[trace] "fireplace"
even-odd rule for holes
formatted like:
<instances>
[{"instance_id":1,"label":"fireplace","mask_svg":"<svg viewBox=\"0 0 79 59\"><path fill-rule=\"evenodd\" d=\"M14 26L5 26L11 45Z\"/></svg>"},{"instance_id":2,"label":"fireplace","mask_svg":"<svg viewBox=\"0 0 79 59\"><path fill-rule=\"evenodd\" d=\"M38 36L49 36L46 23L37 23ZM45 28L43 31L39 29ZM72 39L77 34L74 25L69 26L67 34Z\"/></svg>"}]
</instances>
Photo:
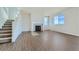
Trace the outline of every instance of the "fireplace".
<instances>
[{"instance_id":1,"label":"fireplace","mask_svg":"<svg viewBox=\"0 0 79 59\"><path fill-rule=\"evenodd\" d=\"M41 25L36 25L35 28L36 33L37 31L41 31Z\"/></svg>"}]
</instances>

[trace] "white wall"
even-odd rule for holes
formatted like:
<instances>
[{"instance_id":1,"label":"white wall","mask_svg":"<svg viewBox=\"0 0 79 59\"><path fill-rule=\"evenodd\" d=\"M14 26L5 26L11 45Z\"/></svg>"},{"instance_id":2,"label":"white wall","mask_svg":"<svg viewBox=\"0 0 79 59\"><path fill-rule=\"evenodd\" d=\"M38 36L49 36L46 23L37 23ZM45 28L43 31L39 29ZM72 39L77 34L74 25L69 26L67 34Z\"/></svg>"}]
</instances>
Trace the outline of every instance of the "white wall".
<instances>
[{"instance_id":1,"label":"white wall","mask_svg":"<svg viewBox=\"0 0 79 59\"><path fill-rule=\"evenodd\" d=\"M31 27L32 27L31 31L35 31L35 25L42 25L43 23L43 18L42 14L38 13L34 13L36 14L31 14Z\"/></svg>"},{"instance_id":2,"label":"white wall","mask_svg":"<svg viewBox=\"0 0 79 59\"><path fill-rule=\"evenodd\" d=\"M0 28L2 28L2 27L8 18L8 17L3 7L0 7Z\"/></svg>"},{"instance_id":3,"label":"white wall","mask_svg":"<svg viewBox=\"0 0 79 59\"><path fill-rule=\"evenodd\" d=\"M63 25L53 25L55 24L50 25L49 29L53 31L56 31L69 34L75 35L79 36L79 8L72 8L68 9L64 11L61 12L64 14L65 20L65 24ZM51 16L53 17L52 14ZM57 13L57 15L58 15L58 14ZM52 19L51 18L51 20L52 20Z\"/></svg>"},{"instance_id":4,"label":"white wall","mask_svg":"<svg viewBox=\"0 0 79 59\"><path fill-rule=\"evenodd\" d=\"M12 41L15 42L15 41L19 35L24 31L30 31L31 30L31 31L34 31L36 29L34 28L35 23L36 25L39 25L39 24L42 25L43 24L43 18L44 18L44 16L48 16L52 14L52 11L55 14L56 12L59 12L61 10L65 8L56 8L54 9L54 8L34 8L34 7L33 8L22 8L22 10L20 12L19 16L16 18L15 21L13 22L13 31L12 31L13 32L12 35L14 36L12 38L13 40ZM10 16L9 18L11 18ZM46 10L48 10L46 11ZM11 12L12 12L12 11ZM12 13L11 13L12 14ZM10 15L10 14L9 15ZM11 15L12 16L12 15Z\"/></svg>"},{"instance_id":5,"label":"white wall","mask_svg":"<svg viewBox=\"0 0 79 59\"><path fill-rule=\"evenodd\" d=\"M34 26L35 24L38 25L38 24L42 25L43 23L44 16L49 16L53 13L54 14L66 8L58 7L52 7L54 8L50 7L29 7L25 8L21 8L28 13L32 14L31 15L31 31L34 31L35 30Z\"/></svg>"},{"instance_id":6,"label":"white wall","mask_svg":"<svg viewBox=\"0 0 79 59\"><path fill-rule=\"evenodd\" d=\"M25 31L30 31L31 29L31 20L30 16L31 18L30 14L25 11L22 10L21 13L22 19L21 17L22 21L22 30Z\"/></svg>"},{"instance_id":7,"label":"white wall","mask_svg":"<svg viewBox=\"0 0 79 59\"><path fill-rule=\"evenodd\" d=\"M17 38L22 32L22 19L20 14L13 23L12 26L12 42L16 42L15 41Z\"/></svg>"},{"instance_id":8,"label":"white wall","mask_svg":"<svg viewBox=\"0 0 79 59\"><path fill-rule=\"evenodd\" d=\"M6 13L7 13L9 19L15 20L14 19L16 18L20 11L20 8L18 7L5 7L8 8Z\"/></svg>"},{"instance_id":9,"label":"white wall","mask_svg":"<svg viewBox=\"0 0 79 59\"><path fill-rule=\"evenodd\" d=\"M26 13L23 11L20 12L20 13L13 23L12 30L12 42L15 42L19 35L24 31L30 31L30 15Z\"/></svg>"}]
</instances>

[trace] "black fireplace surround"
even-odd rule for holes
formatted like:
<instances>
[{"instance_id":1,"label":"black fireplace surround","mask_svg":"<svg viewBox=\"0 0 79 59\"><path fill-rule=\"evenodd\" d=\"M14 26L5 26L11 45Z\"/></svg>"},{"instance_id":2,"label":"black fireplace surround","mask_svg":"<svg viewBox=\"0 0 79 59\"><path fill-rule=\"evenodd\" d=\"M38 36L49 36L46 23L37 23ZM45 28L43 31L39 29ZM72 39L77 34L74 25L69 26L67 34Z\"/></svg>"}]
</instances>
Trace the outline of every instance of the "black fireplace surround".
<instances>
[{"instance_id":1,"label":"black fireplace surround","mask_svg":"<svg viewBox=\"0 0 79 59\"><path fill-rule=\"evenodd\" d=\"M35 29L36 32L41 31L41 25L37 25L36 24Z\"/></svg>"}]
</instances>

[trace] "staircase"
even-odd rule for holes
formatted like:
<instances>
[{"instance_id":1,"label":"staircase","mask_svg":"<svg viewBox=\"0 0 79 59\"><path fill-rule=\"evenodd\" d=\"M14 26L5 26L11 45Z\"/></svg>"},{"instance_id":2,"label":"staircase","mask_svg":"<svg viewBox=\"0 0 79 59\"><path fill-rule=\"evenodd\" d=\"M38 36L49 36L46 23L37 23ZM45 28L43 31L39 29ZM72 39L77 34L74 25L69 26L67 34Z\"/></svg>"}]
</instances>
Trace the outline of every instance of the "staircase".
<instances>
[{"instance_id":1,"label":"staircase","mask_svg":"<svg viewBox=\"0 0 79 59\"><path fill-rule=\"evenodd\" d=\"M2 29L0 29L0 43L2 43L11 42L12 38L12 20L7 20L3 26L2 25Z\"/></svg>"}]
</instances>

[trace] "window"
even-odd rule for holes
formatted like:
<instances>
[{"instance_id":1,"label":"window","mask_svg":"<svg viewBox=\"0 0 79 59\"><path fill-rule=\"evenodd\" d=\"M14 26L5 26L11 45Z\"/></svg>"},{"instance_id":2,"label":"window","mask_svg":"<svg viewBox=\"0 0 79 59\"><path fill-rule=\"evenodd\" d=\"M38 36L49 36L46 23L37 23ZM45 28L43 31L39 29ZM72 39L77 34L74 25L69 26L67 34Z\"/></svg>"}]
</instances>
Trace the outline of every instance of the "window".
<instances>
[{"instance_id":1,"label":"window","mask_svg":"<svg viewBox=\"0 0 79 59\"><path fill-rule=\"evenodd\" d=\"M58 16L55 16L54 19L54 24L58 24Z\"/></svg>"},{"instance_id":2,"label":"window","mask_svg":"<svg viewBox=\"0 0 79 59\"><path fill-rule=\"evenodd\" d=\"M44 19L44 25L48 25L49 21L49 17L47 16L45 16Z\"/></svg>"},{"instance_id":3,"label":"window","mask_svg":"<svg viewBox=\"0 0 79 59\"><path fill-rule=\"evenodd\" d=\"M64 16L62 15L58 15L60 16L55 16L54 19L54 24L64 24Z\"/></svg>"}]
</instances>

